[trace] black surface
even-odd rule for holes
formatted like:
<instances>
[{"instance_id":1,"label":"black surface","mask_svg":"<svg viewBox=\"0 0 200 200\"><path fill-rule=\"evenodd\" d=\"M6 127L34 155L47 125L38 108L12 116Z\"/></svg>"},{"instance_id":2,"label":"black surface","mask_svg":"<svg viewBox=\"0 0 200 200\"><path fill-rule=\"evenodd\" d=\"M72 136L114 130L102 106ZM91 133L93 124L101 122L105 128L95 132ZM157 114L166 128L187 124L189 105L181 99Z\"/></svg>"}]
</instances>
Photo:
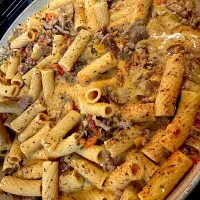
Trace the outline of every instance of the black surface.
<instances>
[{"instance_id":1,"label":"black surface","mask_svg":"<svg viewBox=\"0 0 200 200\"><path fill-rule=\"evenodd\" d=\"M6 31L17 17L32 1L33 0L0 0L0 39ZM186 200L200 200L200 184L199 184L188 197Z\"/></svg>"},{"instance_id":2,"label":"black surface","mask_svg":"<svg viewBox=\"0 0 200 200\"><path fill-rule=\"evenodd\" d=\"M2 37L5 32L9 27L12 23L17 17L32 1L33 0L0 0L0 38Z\"/></svg>"}]
</instances>

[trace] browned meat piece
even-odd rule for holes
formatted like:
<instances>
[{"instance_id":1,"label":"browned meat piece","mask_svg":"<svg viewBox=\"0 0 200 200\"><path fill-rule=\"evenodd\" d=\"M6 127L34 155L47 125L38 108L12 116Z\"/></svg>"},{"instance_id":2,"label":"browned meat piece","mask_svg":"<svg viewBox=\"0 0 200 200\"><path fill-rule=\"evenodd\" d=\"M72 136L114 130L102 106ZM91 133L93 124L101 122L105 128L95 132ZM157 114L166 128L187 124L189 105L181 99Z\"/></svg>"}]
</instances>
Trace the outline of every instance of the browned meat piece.
<instances>
[{"instance_id":1,"label":"browned meat piece","mask_svg":"<svg viewBox=\"0 0 200 200\"><path fill-rule=\"evenodd\" d=\"M108 96L110 99L116 103L122 105L120 104L124 104L130 100L130 90L125 89L123 88L119 88L115 89L108 85L104 85L103 88L103 94L104 96Z\"/></svg>"},{"instance_id":2,"label":"browned meat piece","mask_svg":"<svg viewBox=\"0 0 200 200\"><path fill-rule=\"evenodd\" d=\"M180 23L187 25L199 27L200 25L200 17L199 6L195 5L199 2L196 0L180 0L175 2L172 0L168 0L166 4L166 7L174 14L175 14L178 19Z\"/></svg>"},{"instance_id":3,"label":"browned meat piece","mask_svg":"<svg viewBox=\"0 0 200 200\"><path fill-rule=\"evenodd\" d=\"M106 171L110 172L114 170L116 167L113 160L112 160L111 156L109 152L105 150L106 151L102 151L102 155L103 165L103 170Z\"/></svg>"},{"instance_id":4,"label":"browned meat piece","mask_svg":"<svg viewBox=\"0 0 200 200\"><path fill-rule=\"evenodd\" d=\"M32 102L32 98L28 97L24 97L20 99L17 104L21 110L24 110L30 106Z\"/></svg>"}]
</instances>

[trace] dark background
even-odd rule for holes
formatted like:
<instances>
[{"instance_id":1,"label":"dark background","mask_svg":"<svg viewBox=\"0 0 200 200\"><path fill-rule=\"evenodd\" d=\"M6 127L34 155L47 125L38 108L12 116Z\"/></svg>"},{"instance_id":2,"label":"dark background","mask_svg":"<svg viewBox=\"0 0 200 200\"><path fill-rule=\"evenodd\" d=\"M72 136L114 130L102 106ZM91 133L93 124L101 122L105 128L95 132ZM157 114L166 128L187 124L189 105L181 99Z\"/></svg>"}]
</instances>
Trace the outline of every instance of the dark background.
<instances>
[{"instance_id":1,"label":"dark background","mask_svg":"<svg viewBox=\"0 0 200 200\"><path fill-rule=\"evenodd\" d=\"M32 1L33 0L0 0L0 39L13 22L17 17ZM200 200L200 184L199 184L188 197L187 200Z\"/></svg>"}]
</instances>

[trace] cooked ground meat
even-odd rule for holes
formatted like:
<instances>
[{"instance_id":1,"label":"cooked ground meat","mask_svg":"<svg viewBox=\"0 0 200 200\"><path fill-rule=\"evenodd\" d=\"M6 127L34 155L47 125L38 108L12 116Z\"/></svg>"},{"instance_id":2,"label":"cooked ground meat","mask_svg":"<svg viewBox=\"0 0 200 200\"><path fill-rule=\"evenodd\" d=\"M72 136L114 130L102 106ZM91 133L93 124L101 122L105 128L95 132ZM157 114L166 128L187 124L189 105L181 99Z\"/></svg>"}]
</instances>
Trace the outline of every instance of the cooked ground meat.
<instances>
[{"instance_id":1,"label":"cooked ground meat","mask_svg":"<svg viewBox=\"0 0 200 200\"><path fill-rule=\"evenodd\" d=\"M14 28L11 33L11 36L14 38L16 38L20 36L22 32L19 28Z\"/></svg>"},{"instance_id":2,"label":"cooked ground meat","mask_svg":"<svg viewBox=\"0 0 200 200\"><path fill-rule=\"evenodd\" d=\"M56 34L60 33L64 35L68 35L72 32L73 32L72 30L74 18L74 8L73 4L70 4L68 5L60 11L61 13L58 19L53 19L49 21L45 20L46 19L42 20L42 24L45 29L51 31L54 35L56 32Z\"/></svg>"},{"instance_id":3,"label":"cooked ground meat","mask_svg":"<svg viewBox=\"0 0 200 200\"><path fill-rule=\"evenodd\" d=\"M32 102L32 98L30 97L24 97L20 99L17 103L17 104L21 110L24 110L30 106Z\"/></svg>"},{"instance_id":4,"label":"cooked ground meat","mask_svg":"<svg viewBox=\"0 0 200 200\"><path fill-rule=\"evenodd\" d=\"M104 96L108 96L112 101L120 105L123 104L127 103L130 99L130 90L122 88L119 88L115 89L110 86L105 84L103 87L103 94Z\"/></svg>"},{"instance_id":5,"label":"cooked ground meat","mask_svg":"<svg viewBox=\"0 0 200 200\"><path fill-rule=\"evenodd\" d=\"M193 0L180 0L175 2L172 0L168 0L166 4L167 8L174 14L175 14L178 19L180 23L187 25L193 26L196 27L200 27L200 14L198 6L196 6L197 1Z\"/></svg>"},{"instance_id":6,"label":"cooked ground meat","mask_svg":"<svg viewBox=\"0 0 200 200\"><path fill-rule=\"evenodd\" d=\"M121 52L123 56L123 53L130 55L132 54L135 48L135 45L141 40L148 38L148 32L145 26L145 23L141 20L136 20L135 22L128 27L126 29L123 35L125 39L125 43L123 48Z\"/></svg>"},{"instance_id":7,"label":"cooked ground meat","mask_svg":"<svg viewBox=\"0 0 200 200\"><path fill-rule=\"evenodd\" d=\"M103 166L103 170L106 171L110 172L114 170L116 167L112 158L111 157L110 153L108 151L104 150L104 152L103 150L101 154L102 156Z\"/></svg>"},{"instance_id":8,"label":"cooked ground meat","mask_svg":"<svg viewBox=\"0 0 200 200\"><path fill-rule=\"evenodd\" d=\"M68 164L64 161L64 157L62 157L60 158L59 169L60 173L62 173L68 170L69 168Z\"/></svg>"},{"instance_id":9,"label":"cooked ground meat","mask_svg":"<svg viewBox=\"0 0 200 200\"><path fill-rule=\"evenodd\" d=\"M32 59L31 60L32 47L27 46L26 48L23 48L20 54L20 65L18 67L18 72L23 75L29 71L32 67L36 65L36 61Z\"/></svg>"}]
</instances>

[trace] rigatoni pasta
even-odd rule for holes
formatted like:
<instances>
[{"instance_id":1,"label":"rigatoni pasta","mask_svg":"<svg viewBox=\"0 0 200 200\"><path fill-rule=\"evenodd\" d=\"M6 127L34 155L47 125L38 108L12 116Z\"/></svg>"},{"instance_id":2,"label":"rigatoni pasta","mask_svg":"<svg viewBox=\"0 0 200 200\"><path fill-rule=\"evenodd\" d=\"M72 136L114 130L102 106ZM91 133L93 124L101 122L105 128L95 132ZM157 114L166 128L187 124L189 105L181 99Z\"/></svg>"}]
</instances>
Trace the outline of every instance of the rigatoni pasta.
<instances>
[{"instance_id":1,"label":"rigatoni pasta","mask_svg":"<svg viewBox=\"0 0 200 200\"><path fill-rule=\"evenodd\" d=\"M172 152L178 149L183 143L186 139L189 133L189 131L193 124L199 107L200 105L200 94L195 92L183 91L182 93L180 102L179 107L175 116L171 124L169 124L164 133L164 136L159 140L160 144L164 146L167 149Z\"/></svg>"},{"instance_id":2,"label":"rigatoni pasta","mask_svg":"<svg viewBox=\"0 0 200 200\"><path fill-rule=\"evenodd\" d=\"M77 75L79 83L82 84L84 84L89 81L92 80L102 73L103 73L115 67L116 67L116 62L115 58L111 52L110 52L106 54L99 58L98 58L92 62L88 65L84 67L81 71L79 71Z\"/></svg>"},{"instance_id":3,"label":"rigatoni pasta","mask_svg":"<svg viewBox=\"0 0 200 200\"><path fill-rule=\"evenodd\" d=\"M154 199L160 197L158 198L164 199L164 198L169 192L177 183L189 169L192 165L192 161L185 155L183 154L179 151L175 151L170 157L161 167L143 189L139 194L139 198L142 200L149 199Z\"/></svg>"},{"instance_id":4,"label":"rigatoni pasta","mask_svg":"<svg viewBox=\"0 0 200 200\"><path fill-rule=\"evenodd\" d=\"M42 128L45 123L46 119L47 121L48 119L47 115L43 113L39 113L28 125L23 131L19 133L18 138L19 141L22 142L26 141L28 139L36 133Z\"/></svg>"},{"instance_id":5,"label":"rigatoni pasta","mask_svg":"<svg viewBox=\"0 0 200 200\"><path fill-rule=\"evenodd\" d=\"M73 66L89 42L91 37L91 33L85 30L81 30L73 42L65 53L64 55L58 63L61 67L63 67L65 71L70 71Z\"/></svg>"},{"instance_id":6,"label":"rigatoni pasta","mask_svg":"<svg viewBox=\"0 0 200 200\"><path fill-rule=\"evenodd\" d=\"M0 154L3 154L6 150L10 150L11 146L11 142L10 137L5 127L4 128L4 123L3 125L2 121L0 121Z\"/></svg>"},{"instance_id":7,"label":"rigatoni pasta","mask_svg":"<svg viewBox=\"0 0 200 200\"><path fill-rule=\"evenodd\" d=\"M99 167L94 164L93 164L86 159L76 154L73 154L66 157L65 156L65 160L68 164L69 165L79 172L81 175L91 182L97 187L100 189L101 189L104 182L107 177L107 174L103 172L103 170L99 168Z\"/></svg>"},{"instance_id":8,"label":"rigatoni pasta","mask_svg":"<svg viewBox=\"0 0 200 200\"><path fill-rule=\"evenodd\" d=\"M155 104L155 110L156 116L173 116L175 111L175 105L177 97L179 93L180 87L181 86L184 72L184 59L183 55L179 54L175 54L171 56L170 56L167 61L165 71L162 78Z\"/></svg>"},{"instance_id":9,"label":"rigatoni pasta","mask_svg":"<svg viewBox=\"0 0 200 200\"><path fill-rule=\"evenodd\" d=\"M41 81L41 74L39 70L38 69L34 69L34 71L31 78L31 81L28 95L32 98L32 102L35 102L38 98L41 91L42 84Z\"/></svg>"},{"instance_id":10,"label":"rigatoni pasta","mask_svg":"<svg viewBox=\"0 0 200 200\"><path fill-rule=\"evenodd\" d=\"M98 24L98 28L104 27L105 25L105 27L109 25L109 11L107 2L100 2L102 3L98 3L94 5L94 9L97 23Z\"/></svg>"},{"instance_id":11,"label":"rigatoni pasta","mask_svg":"<svg viewBox=\"0 0 200 200\"><path fill-rule=\"evenodd\" d=\"M49 133L43 138L41 138L41 142L45 149L52 153L54 149L55 149L58 144L59 140L63 138L80 120L80 115L78 112L71 110L62 120L57 123L55 127L53 127Z\"/></svg>"},{"instance_id":12,"label":"rigatoni pasta","mask_svg":"<svg viewBox=\"0 0 200 200\"><path fill-rule=\"evenodd\" d=\"M41 187L42 181L40 180L28 180L17 178L10 176L6 176L1 180L0 185L0 189L7 192L22 196L41 196Z\"/></svg>"},{"instance_id":13,"label":"rigatoni pasta","mask_svg":"<svg viewBox=\"0 0 200 200\"><path fill-rule=\"evenodd\" d=\"M42 186L42 198L45 200L53 199L57 200L58 198L58 162L45 161L43 164L43 169Z\"/></svg>"},{"instance_id":14,"label":"rigatoni pasta","mask_svg":"<svg viewBox=\"0 0 200 200\"><path fill-rule=\"evenodd\" d=\"M137 200L156 199L165 200L180 182L188 184L187 179L183 179L192 167L199 161L200 145L200 79L200 62L199 55L200 37L198 23L198 6L194 1L191 5L182 1L134 0L118 0L114 1L96 0L50 0L44 7L41 1L41 9L29 17L27 21L14 28L8 39L7 47L0 48L0 155L2 159L2 171L5 175L0 182L0 190L11 195L27 196L35 198L40 197L47 200Z\"/></svg>"},{"instance_id":15,"label":"rigatoni pasta","mask_svg":"<svg viewBox=\"0 0 200 200\"><path fill-rule=\"evenodd\" d=\"M27 31L23 34L17 38L12 41L11 42L11 46L10 44L11 49L16 49L21 48L25 46L29 43L34 41L35 39L35 33L33 31L29 30Z\"/></svg>"},{"instance_id":16,"label":"rigatoni pasta","mask_svg":"<svg viewBox=\"0 0 200 200\"><path fill-rule=\"evenodd\" d=\"M72 192L77 191L82 189L84 183L84 179L81 174L78 173L78 171L74 170L70 171L68 171L63 174L60 175L59 180L59 185L60 191L65 192Z\"/></svg>"},{"instance_id":17,"label":"rigatoni pasta","mask_svg":"<svg viewBox=\"0 0 200 200\"><path fill-rule=\"evenodd\" d=\"M18 133L24 129L25 129L25 128L31 121L32 119L33 121L34 117L36 117L38 113L43 111L46 110L46 109L38 99L37 101L28 108L19 116L14 120L11 123L11 125L12 129Z\"/></svg>"}]
</instances>

